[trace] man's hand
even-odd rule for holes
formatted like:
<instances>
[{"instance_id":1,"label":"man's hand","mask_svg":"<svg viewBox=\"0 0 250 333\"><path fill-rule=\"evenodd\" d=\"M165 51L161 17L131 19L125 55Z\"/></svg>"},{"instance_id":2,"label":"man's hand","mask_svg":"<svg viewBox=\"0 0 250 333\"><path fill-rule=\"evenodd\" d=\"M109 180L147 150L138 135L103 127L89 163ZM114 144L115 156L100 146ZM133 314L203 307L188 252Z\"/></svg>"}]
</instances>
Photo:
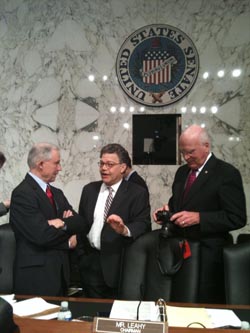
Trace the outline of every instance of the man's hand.
<instances>
[{"instance_id":1,"label":"man's hand","mask_svg":"<svg viewBox=\"0 0 250 333\"><path fill-rule=\"evenodd\" d=\"M76 235L72 235L69 239L69 247L70 249L74 249L77 245L77 239Z\"/></svg>"},{"instance_id":2,"label":"man's hand","mask_svg":"<svg viewBox=\"0 0 250 333\"><path fill-rule=\"evenodd\" d=\"M173 223L182 228L187 227L191 227L189 226L195 225L200 223L200 216L199 212L192 212L186 211L182 211L172 215L171 219L170 219Z\"/></svg>"},{"instance_id":3,"label":"man's hand","mask_svg":"<svg viewBox=\"0 0 250 333\"><path fill-rule=\"evenodd\" d=\"M63 218L67 218L73 216L73 212L70 210L66 210L68 211L64 211L63 214Z\"/></svg>"},{"instance_id":4,"label":"man's hand","mask_svg":"<svg viewBox=\"0 0 250 333\"><path fill-rule=\"evenodd\" d=\"M157 217L156 215L159 211L163 211L164 210L169 211L169 207L166 203L163 207L159 208L155 211L153 213L153 217L154 221L158 224L162 224L162 221L157 221Z\"/></svg>"},{"instance_id":5,"label":"man's hand","mask_svg":"<svg viewBox=\"0 0 250 333\"><path fill-rule=\"evenodd\" d=\"M58 218L56 219L48 220L48 224L51 226L53 226L58 229L64 227L65 224L64 221Z\"/></svg>"},{"instance_id":6,"label":"man's hand","mask_svg":"<svg viewBox=\"0 0 250 333\"><path fill-rule=\"evenodd\" d=\"M10 206L10 201L11 200L7 199L3 201L4 206L8 209Z\"/></svg>"},{"instance_id":7,"label":"man's hand","mask_svg":"<svg viewBox=\"0 0 250 333\"><path fill-rule=\"evenodd\" d=\"M128 230L121 217L117 215L113 214L107 218L107 223L119 234L124 235L122 236L127 236L128 234Z\"/></svg>"}]
</instances>

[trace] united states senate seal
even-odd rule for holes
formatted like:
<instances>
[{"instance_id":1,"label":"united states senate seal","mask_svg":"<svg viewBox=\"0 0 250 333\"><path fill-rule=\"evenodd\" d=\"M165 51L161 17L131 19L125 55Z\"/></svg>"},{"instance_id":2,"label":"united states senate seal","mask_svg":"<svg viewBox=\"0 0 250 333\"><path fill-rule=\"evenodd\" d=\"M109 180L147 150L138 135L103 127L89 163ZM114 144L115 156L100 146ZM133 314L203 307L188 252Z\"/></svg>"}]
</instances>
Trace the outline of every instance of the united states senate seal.
<instances>
[{"instance_id":1,"label":"united states senate seal","mask_svg":"<svg viewBox=\"0 0 250 333\"><path fill-rule=\"evenodd\" d=\"M193 42L185 33L173 26L162 24L153 24L141 28L137 30L128 37L122 45L118 53L116 61L116 72L120 86L128 96L137 102L146 106L159 107L169 105L178 101L186 95L194 85L198 75L199 67L199 59L197 50Z\"/></svg>"}]
</instances>

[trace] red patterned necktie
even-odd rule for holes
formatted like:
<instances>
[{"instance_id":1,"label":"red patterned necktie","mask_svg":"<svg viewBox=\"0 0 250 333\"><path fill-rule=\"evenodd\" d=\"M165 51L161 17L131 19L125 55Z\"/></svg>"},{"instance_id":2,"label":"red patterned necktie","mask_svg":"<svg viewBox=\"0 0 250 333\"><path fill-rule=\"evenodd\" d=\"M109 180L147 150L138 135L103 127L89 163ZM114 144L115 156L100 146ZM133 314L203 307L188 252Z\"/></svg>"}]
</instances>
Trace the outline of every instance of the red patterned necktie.
<instances>
[{"instance_id":1,"label":"red patterned necktie","mask_svg":"<svg viewBox=\"0 0 250 333\"><path fill-rule=\"evenodd\" d=\"M46 194L50 201L50 202L55 209L55 204L52 191L51 190L49 185L47 185L46 190Z\"/></svg>"},{"instance_id":2,"label":"red patterned necktie","mask_svg":"<svg viewBox=\"0 0 250 333\"><path fill-rule=\"evenodd\" d=\"M104 214L104 222L105 224L106 220L111 204L113 200L113 190L111 186L107 187L107 188L109 192L108 196L105 203Z\"/></svg>"},{"instance_id":3,"label":"red patterned necktie","mask_svg":"<svg viewBox=\"0 0 250 333\"><path fill-rule=\"evenodd\" d=\"M197 170L192 170L188 177L186 184L186 186L184 192L184 198L185 198L190 189L192 185L196 179L196 174Z\"/></svg>"}]
</instances>

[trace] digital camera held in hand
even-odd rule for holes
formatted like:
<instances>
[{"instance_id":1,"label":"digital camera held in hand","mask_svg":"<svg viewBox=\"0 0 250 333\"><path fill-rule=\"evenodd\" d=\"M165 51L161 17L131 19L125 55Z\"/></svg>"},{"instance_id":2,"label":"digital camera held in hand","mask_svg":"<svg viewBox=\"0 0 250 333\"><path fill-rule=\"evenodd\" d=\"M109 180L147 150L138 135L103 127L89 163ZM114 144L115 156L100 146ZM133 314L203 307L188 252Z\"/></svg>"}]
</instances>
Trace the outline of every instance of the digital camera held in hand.
<instances>
[{"instance_id":1,"label":"digital camera held in hand","mask_svg":"<svg viewBox=\"0 0 250 333\"><path fill-rule=\"evenodd\" d=\"M171 223L170 219L173 214L174 213L170 213L172 212L165 210L161 210L163 211L159 211L156 213L157 221L161 221L163 223L161 224L165 226L170 223Z\"/></svg>"},{"instance_id":2,"label":"digital camera held in hand","mask_svg":"<svg viewBox=\"0 0 250 333\"><path fill-rule=\"evenodd\" d=\"M162 226L161 231L162 229L161 234L164 238L168 238L172 236L171 227L171 226L173 223L170 219L173 214L173 213L169 212L171 211L164 210L160 211L159 210L156 214L157 221L160 221Z\"/></svg>"}]
</instances>

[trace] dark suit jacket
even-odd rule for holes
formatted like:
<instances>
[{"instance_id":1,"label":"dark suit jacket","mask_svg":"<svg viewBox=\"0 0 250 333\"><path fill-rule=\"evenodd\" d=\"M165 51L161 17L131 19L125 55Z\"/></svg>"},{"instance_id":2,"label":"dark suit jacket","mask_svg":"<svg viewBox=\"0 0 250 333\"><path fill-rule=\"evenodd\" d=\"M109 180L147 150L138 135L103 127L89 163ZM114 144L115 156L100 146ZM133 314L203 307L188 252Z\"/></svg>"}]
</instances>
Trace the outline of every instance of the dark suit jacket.
<instances>
[{"instance_id":1,"label":"dark suit jacket","mask_svg":"<svg viewBox=\"0 0 250 333\"><path fill-rule=\"evenodd\" d=\"M148 187L144 179L135 171L130 175L130 176L128 180L129 181L133 182L144 187L147 191L149 193Z\"/></svg>"},{"instance_id":2,"label":"dark suit jacket","mask_svg":"<svg viewBox=\"0 0 250 333\"><path fill-rule=\"evenodd\" d=\"M200 224L185 228L181 228L172 226L174 232L186 238L197 239L201 241L201 252L202 256L201 269L201 280L207 288L208 294L212 295L212 290L216 292L216 284L219 289L219 281L212 281L213 276L218 275L218 279L223 277L222 273L223 263L222 250L227 240L229 231L241 228L246 225L246 205L245 198L241 176L238 170L233 166L219 159L212 155L198 176L191 188L184 201L182 196L187 178L190 170L187 165L181 166L176 173L172 188L172 196L169 201L170 211L175 212L186 210L200 213ZM208 286L211 285L211 290Z\"/></svg>"},{"instance_id":3,"label":"dark suit jacket","mask_svg":"<svg viewBox=\"0 0 250 333\"><path fill-rule=\"evenodd\" d=\"M104 224L101 235L101 261L105 282L111 287L117 287L118 282L121 258L124 247L131 241L147 231L151 230L150 211L149 201L147 192L143 187L131 182L123 180L112 202L108 215L115 214L119 215L123 220L131 232L132 238L125 237L116 233L108 224ZM102 181L98 181L90 183L83 188L79 206L79 214L84 218L85 230L82 236L83 247L86 241L85 237L90 230L93 223L93 216ZM85 251L88 251L85 246Z\"/></svg>"},{"instance_id":4,"label":"dark suit jacket","mask_svg":"<svg viewBox=\"0 0 250 333\"><path fill-rule=\"evenodd\" d=\"M51 186L52 191L56 205L56 211L52 206L48 198L45 193L33 178L28 173L24 180L16 187L12 193L10 213L10 222L16 237L16 255L14 267L14 293L19 294L52 295L61 295L63 286L62 282L63 278L67 284L69 280L69 269L68 256L69 246L68 241L70 236L82 230L82 219L78 214L74 212L74 216L63 219L67 227L66 231L48 225L48 220L58 218L62 218L64 210L72 210L72 208L61 190Z\"/></svg>"}]
</instances>

